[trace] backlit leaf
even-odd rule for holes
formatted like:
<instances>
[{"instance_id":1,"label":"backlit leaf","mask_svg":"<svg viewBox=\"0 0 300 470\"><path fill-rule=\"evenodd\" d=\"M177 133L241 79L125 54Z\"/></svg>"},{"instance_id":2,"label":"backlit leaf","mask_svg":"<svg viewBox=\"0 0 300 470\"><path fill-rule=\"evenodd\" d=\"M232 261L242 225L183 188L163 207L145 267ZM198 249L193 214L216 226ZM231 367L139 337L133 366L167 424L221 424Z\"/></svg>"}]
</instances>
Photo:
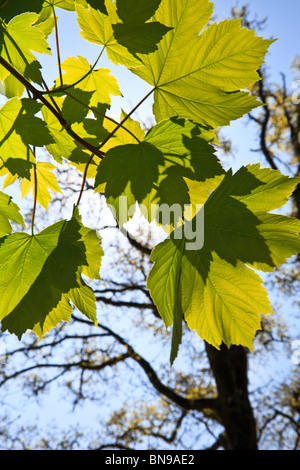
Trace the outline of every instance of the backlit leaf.
<instances>
[{"instance_id":1,"label":"backlit leaf","mask_svg":"<svg viewBox=\"0 0 300 470\"><path fill-rule=\"evenodd\" d=\"M12 228L9 221L15 222L16 224L25 225L23 218L19 211L19 207L13 202L10 196L0 191L0 237L4 237L12 232Z\"/></svg>"},{"instance_id":2,"label":"backlit leaf","mask_svg":"<svg viewBox=\"0 0 300 470\"><path fill-rule=\"evenodd\" d=\"M135 73L155 87L154 112L157 121L174 116L178 116L214 127L225 125L247 113L259 104L257 100L246 92L240 90L246 88L259 79L257 71L269 46L275 40L266 40L255 36L255 32L241 27L241 20L226 20L222 22L213 24L203 31L211 16L214 5L207 0L176 0L176 9L174 0L163 0L153 18L173 28L163 38L159 44L158 50L145 56L139 55L145 66L130 69Z\"/></svg>"},{"instance_id":3,"label":"backlit leaf","mask_svg":"<svg viewBox=\"0 0 300 470\"><path fill-rule=\"evenodd\" d=\"M214 178L223 174L223 170L218 160L214 154L214 150L210 143L215 141L215 135L211 130L197 126L190 121L173 119L161 122L152 128L140 143L121 145L110 149L100 163L96 177L95 184L96 190L103 189L105 184L105 193L108 203L114 206L120 224L127 222L126 213L120 221L120 197L126 197L127 210L137 202L145 206L148 211L148 220L155 218L157 210L155 204L159 205L167 204L171 206L178 203L182 207L186 204L193 204L184 177L201 182L206 182L202 190L197 191L206 199L209 195L208 191L214 190L217 183ZM153 206L154 213L150 213ZM209 178L210 184L206 183Z\"/></svg>"},{"instance_id":4,"label":"backlit leaf","mask_svg":"<svg viewBox=\"0 0 300 470\"><path fill-rule=\"evenodd\" d=\"M25 331L29 329L33 330L40 338L62 321L69 321L72 311L71 303L83 314L96 324L96 300L93 290L87 285L82 276L86 275L92 279L100 279L99 272L103 252L96 232L82 225L77 206L70 221L61 221L49 227L35 236L30 236L26 234L14 234L2 240L0 247L0 257L1 263L0 270L2 283L0 287L2 296L0 305L2 314L2 331L8 330L20 338Z\"/></svg>"},{"instance_id":5,"label":"backlit leaf","mask_svg":"<svg viewBox=\"0 0 300 470\"><path fill-rule=\"evenodd\" d=\"M48 191L61 193L56 176L52 172L56 167L50 163L44 162L37 162L36 165L37 194L37 202L43 207L47 210L52 197L51 193ZM34 195L34 178L33 174L34 170L32 168L30 180L26 179L22 179L20 186L22 197L23 199L31 189Z\"/></svg>"},{"instance_id":6,"label":"backlit leaf","mask_svg":"<svg viewBox=\"0 0 300 470\"><path fill-rule=\"evenodd\" d=\"M91 70L91 67L88 62L84 57L80 56L78 57L68 57L62 64L62 68L64 72L63 76L63 81L64 85L76 84L78 82L77 87L86 92L91 92L93 93L90 100L90 106L97 106L98 103L104 103L111 104L111 95L116 96L121 96L117 81L114 77L110 75L110 70L103 68Z\"/></svg>"},{"instance_id":7,"label":"backlit leaf","mask_svg":"<svg viewBox=\"0 0 300 470\"><path fill-rule=\"evenodd\" d=\"M46 316L42 323L38 323L31 329L39 338L41 340L45 334L49 332L53 328L57 327L57 325L63 321L69 322L73 311L73 309L69 302L68 297L64 293L61 299L56 307L51 310Z\"/></svg>"},{"instance_id":8,"label":"backlit leaf","mask_svg":"<svg viewBox=\"0 0 300 470\"><path fill-rule=\"evenodd\" d=\"M18 2L14 0L7 0L2 2L0 8L0 17L6 21L11 20L13 17L25 12L31 12L40 13L43 7L44 0L22 0L22 2Z\"/></svg>"},{"instance_id":9,"label":"backlit leaf","mask_svg":"<svg viewBox=\"0 0 300 470\"><path fill-rule=\"evenodd\" d=\"M34 237L26 233L14 233L1 240L0 251L0 305L1 319L8 315L18 304L33 284L41 272L45 263L49 256L57 247L60 235L65 223L61 222L43 231Z\"/></svg>"},{"instance_id":10,"label":"backlit leaf","mask_svg":"<svg viewBox=\"0 0 300 470\"><path fill-rule=\"evenodd\" d=\"M1 305L3 305L2 316L2 329L14 333L20 338L27 329L32 329L38 322L42 325L49 312L59 304L63 294L68 293L70 289L78 287L77 276L78 269L86 263L85 251L79 230L81 225L73 218L69 221L63 221L53 225L37 235L27 237L21 246L9 244L9 248L15 247L19 249L11 257L14 261L13 266L11 261L3 257L3 246L0 247L2 254L1 272L7 276L5 283L1 283L1 289L6 285L7 290ZM8 265L12 268L11 277L7 275ZM41 257L41 252L45 245L48 250ZM15 264L19 262L19 269ZM10 235L6 240L12 239ZM51 251L47 246L51 245ZM19 280L19 286L15 285ZM42 246L40 241L45 242ZM14 234L20 236L25 234ZM11 279L14 273L15 278ZM9 295L13 297L9 300Z\"/></svg>"},{"instance_id":11,"label":"backlit leaf","mask_svg":"<svg viewBox=\"0 0 300 470\"><path fill-rule=\"evenodd\" d=\"M15 97L5 103L0 112L0 155L4 162L10 159L22 159L32 161L32 149L28 146L44 146L54 141L44 121L35 115L40 111L41 106L34 101L26 98L20 99Z\"/></svg>"},{"instance_id":12,"label":"backlit leaf","mask_svg":"<svg viewBox=\"0 0 300 470\"><path fill-rule=\"evenodd\" d=\"M198 226L198 231L193 232L197 240L202 230L204 235L204 245L190 247L190 236L185 226L175 230L170 237L155 248L151 256L154 265L148 279L148 287L152 297L167 327L174 323L175 331L171 355L172 362L176 356L181 339L178 333L178 322L184 317L189 327L196 330L201 338L218 348L223 341L228 347L232 344L241 344L251 349L255 331L260 328L260 314L273 313L260 278L250 267L269 272L300 251L300 222L296 219L267 212L285 204L288 195L297 184L299 179L289 179L276 171L267 169L260 169L259 165L250 165L242 168L234 175L229 171L204 205L204 226ZM275 185L278 185L279 190L272 201Z\"/></svg>"},{"instance_id":13,"label":"backlit leaf","mask_svg":"<svg viewBox=\"0 0 300 470\"><path fill-rule=\"evenodd\" d=\"M134 55L137 53L142 53L146 54L157 50L157 45L170 28L156 21L148 21L154 14L161 0L150 0L146 2L142 0L129 0L125 2L121 0L116 0L118 18L122 21L112 25L115 37L119 44L124 46Z\"/></svg>"},{"instance_id":14,"label":"backlit leaf","mask_svg":"<svg viewBox=\"0 0 300 470\"><path fill-rule=\"evenodd\" d=\"M108 57L114 64L122 64L126 66L135 66L140 65L140 61L129 52L127 48L117 42L114 33L112 25L118 22L118 16L116 12L116 4L110 0L106 4L109 15L104 14L99 10L92 8L92 6L81 0L82 1L76 3L77 20L80 28L82 37L88 41L93 43L105 46Z\"/></svg>"},{"instance_id":15,"label":"backlit leaf","mask_svg":"<svg viewBox=\"0 0 300 470\"><path fill-rule=\"evenodd\" d=\"M29 80L33 80L40 84L41 75L37 71L40 66L32 51L42 54L51 54L49 46L45 38L45 34L35 24L39 18L37 13L25 12L11 19L8 24L0 21L0 55L7 61L12 64L15 69ZM4 81L9 73L4 67L0 67L0 80Z\"/></svg>"}]
</instances>

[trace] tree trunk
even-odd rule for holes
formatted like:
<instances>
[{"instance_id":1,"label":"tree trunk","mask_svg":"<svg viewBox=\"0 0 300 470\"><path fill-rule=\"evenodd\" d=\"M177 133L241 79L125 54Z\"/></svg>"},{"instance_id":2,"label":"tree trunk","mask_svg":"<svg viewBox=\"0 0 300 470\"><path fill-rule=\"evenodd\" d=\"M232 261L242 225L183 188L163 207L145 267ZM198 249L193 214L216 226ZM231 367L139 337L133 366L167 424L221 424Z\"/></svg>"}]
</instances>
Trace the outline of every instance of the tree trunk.
<instances>
[{"instance_id":1,"label":"tree trunk","mask_svg":"<svg viewBox=\"0 0 300 470\"><path fill-rule=\"evenodd\" d=\"M240 346L233 346L229 349L223 344L219 350L206 343L206 350L215 379L218 393L218 413L226 433L226 450L257 450L257 445L256 424L249 399L248 388L248 379L247 354L245 349Z\"/></svg>"}]
</instances>

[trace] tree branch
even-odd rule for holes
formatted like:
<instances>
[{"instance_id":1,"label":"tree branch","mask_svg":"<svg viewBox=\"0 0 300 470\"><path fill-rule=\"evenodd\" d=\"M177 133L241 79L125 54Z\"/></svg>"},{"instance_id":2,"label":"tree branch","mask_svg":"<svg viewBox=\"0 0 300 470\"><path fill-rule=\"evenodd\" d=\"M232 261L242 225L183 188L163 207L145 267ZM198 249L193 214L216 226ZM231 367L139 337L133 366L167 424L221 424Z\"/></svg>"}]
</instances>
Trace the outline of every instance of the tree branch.
<instances>
[{"instance_id":1,"label":"tree branch","mask_svg":"<svg viewBox=\"0 0 300 470\"><path fill-rule=\"evenodd\" d=\"M97 148L90 144L73 131L71 127L63 117L61 113L59 113L56 108L50 104L45 98L43 93L36 88L24 77L10 64L2 57L0 57L0 64L4 67L32 93L32 97L36 100L40 100L51 112L55 116L62 126L66 131L75 141L88 150L93 154L97 155L101 160L104 156L104 153Z\"/></svg>"},{"instance_id":2,"label":"tree branch","mask_svg":"<svg viewBox=\"0 0 300 470\"><path fill-rule=\"evenodd\" d=\"M192 410L203 411L206 409L216 410L218 404L218 400L214 398L208 398L188 399L178 394L172 389L163 384L150 364L134 350L132 346L128 343L120 336L107 327L101 324L97 326L110 333L121 345L127 348L129 355L144 371L153 387L161 394L179 406L184 410Z\"/></svg>"}]
</instances>

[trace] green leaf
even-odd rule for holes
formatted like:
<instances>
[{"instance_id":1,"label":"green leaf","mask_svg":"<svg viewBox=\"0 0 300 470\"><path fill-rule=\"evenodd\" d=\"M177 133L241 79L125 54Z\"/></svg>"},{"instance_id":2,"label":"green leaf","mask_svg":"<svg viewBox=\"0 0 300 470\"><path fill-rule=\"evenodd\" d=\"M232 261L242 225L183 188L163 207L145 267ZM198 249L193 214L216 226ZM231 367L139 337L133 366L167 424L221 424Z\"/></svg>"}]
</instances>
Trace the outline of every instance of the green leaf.
<instances>
[{"instance_id":1,"label":"green leaf","mask_svg":"<svg viewBox=\"0 0 300 470\"><path fill-rule=\"evenodd\" d=\"M210 143L215 141L215 135L210 129L202 128L189 121L177 119L170 119L162 122L153 127L147 134L142 142L134 144L121 145L110 149L100 163L96 177L95 184L96 191L105 187L105 193L108 203L113 205L121 225L128 220L127 214L120 218L120 210L119 205L121 196L127 197L126 206L127 210L137 202L145 206L148 212L148 221L152 220L156 217L157 209L154 204L159 206L165 204L169 205L178 204L182 207L186 204L193 204L185 178L204 183L203 190L199 189L198 198L201 193L206 200L210 192L218 184L214 177L222 175L224 171L219 162ZM206 180L210 180L209 185Z\"/></svg>"},{"instance_id":2,"label":"green leaf","mask_svg":"<svg viewBox=\"0 0 300 470\"><path fill-rule=\"evenodd\" d=\"M15 254L10 256L14 259L10 278L1 284L2 288L6 283L7 291L5 296L6 302L2 311L2 329L14 333L20 338L27 329L32 329L38 322L42 326L46 317L59 303L63 295L78 286L77 277L78 269L86 263L85 250L79 231L80 225L74 218L69 221L62 221L46 229L36 236L27 236L25 242L18 250ZM8 262L1 254L3 261L1 265L3 276L8 267L12 262ZM42 253L44 246L48 247L48 243L52 249ZM12 295L11 300L7 299L8 295ZM0 252L4 251L2 245ZM19 285L15 286L18 279ZM42 246L40 241L45 242ZM14 273L15 278L11 279ZM2 304L5 303L3 298Z\"/></svg>"},{"instance_id":3,"label":"green leaf","mask_svg":"<svg viewBox=\"0 0 300 470\"><path fill-rule=\"evenodd\" d=\"M117 12L120 19L124 23L128 21L134 23L144 23L152 17L160 4L162 0L149 0L146 2L143 0L126 0L126 2L120 0L116 1L117 8Z\"/></svg>"},{"instance_id":4,"label":"green leaf","mask_svg":"<svg viewBox=\"0 0 300 470\"><path fill-rule=\"evenodd\" d=\"M233 265L239 260L257 269L265 271L271 271L282 264L300 248L297 232L299 228L299 221L293 218L266 213L270 210L281 207L287 200L287 196L292 193L299 179L293 178L288 179L277 171L260 169L258 165L242 167L234 176L230 170L219 186L212 194L205 205L205 232L206 248L216 251L221 258L225 259ZM278 186L278 194L271 200L272 195ZM266 202L261 202L264 197Z\"/></svg>"},{"instance_id":5,"label":"green leaf","mask_svg":"<svg viewBox=\"0 0 300 470\"><path fill-rule=\"evenodd\" d=\"M64 222L60 222L51 228L46 229L36 236L31 236L26 233L14 233L1 240L0 251L0 305L1 319L7 316L18 304L33 284L41 272L45 263L49 256L57 247L59 238L64 226Z\"/></svg>"},{"instance_id":6,"label":"green leaf","mask_svg":"<svg viewBox=\"0 0 300 470\"><path fill-rule=\"evenodd\" d=\"M51 54L49 46L45 38L45 33L35 25L39 18L37 13L32 13L27 12L14 17L7 25L3 22L0 22L0 53L3 58L11 64L20 73L25 76L28 80L33 80L41 85L41 76L38 70L41 67L32 51L42 54L44 53ZM0 80L4 81L10 73L3 67L1 67L0 74Z\"/></svg>"},{"instance_id":7,"label":"green leaf","mask_svg":"<svg viewBox=\"0 0 300 470\"><path fill-rule=\"evenodd\" d=\"M250 267L265 271L271 271L282 264L291 256L300 252L300 222L296 219L267 212L283 205L298 183L300 179L284 177L277 171L266 169L260 169L259 165L250 165L241 169L234 175L228 171L217 188L211 194L204 206L204 226L198 225L198 232L193 229L194 237L200 237L200 231L204 232L204 245L190 247L192 223L197 226L196 216L192 222L185 221L185 225L172 232L169 238L157 246L152 252L151 259L154 263L148 279L148 287L152 297L167 327L174 323L174 330L171 360L175 358L181 340L179 326L180 318L184 317L189 327L196 330L200 337L218 348L223 341L228 347L232 344L241 344L251 349L255 331L260 328L260 314L272 313L267 294L260 278Z\"/></svg>"},{"instance_id":8,"label":"green leaf","mask_svg":"<svg viewBox=\"0 0 300 470\"><path fill-rule=\"evenodd\" d=\"M28 147L23 141L15 126L15 122L17 118L21 112L22 108L22 102L17 98L12 98L11 100L7 101L1 109L0 116L0 146L1 156L2 160L6 161L10 158L15 158L15 157L27 159L28 155Z\"/></svg>"},{"instance_id":9,"label":"green leaf","mask_svg":"<svg viewBox=\"0 0 300 470\"><path fill-rule=\"evenodd\" d=\"M119 44L124 46L134 55L137 53L141 53L146 54L157 50L157 45L165 34L171 29L158 22L148 21L154 14L161 0L153 0L145 2L142 0L129 0L125 2L121 0L117 0L117 13L121 21L112 25L115 37Z\"/></svg>"},{"instance_id":10,"label":"green leaf","mask_svg":"<svg viewBox=\"0 0 300 470\"><path fill-rule=\"evenodd\" d=\"M25 89L23 84L12 75L10 73L5 79L3 82L3 87L1 93L2 94L7 98L20 97L23 95Z\"/></svg>"},{"instance_id":11,"label":"green leaf","mask_svg":"<svg viewBox=\"0 0 300 470\"><path fill-rule=\"evenodd\" d=\"M52 137L54 143L46 144L46 148L48 151L58 163L62 163L62 159L64 158L71 161L80 162L86 162L88 159L88 153L78 144L74 140L61 125L54 115L51 113L47 107L43 106L41 111L43 118ZM55 98L58 104L58 105L62 105L63 99Z\"/></svg>"},{"instance_id":12,"label":"green leaf","mask_svg":"<svg viewBox=\"0 0 300 470\"><path fill-rule=\"evenodd\" d=\"M53 139L49 131L45 122L41 119L34 115L40 112L42 105L31 99L24 98L20 100L21 108L19 113L14 123L14 127L16 131L21 137L25 145L30 145L38 147L43 147L43 146L53 142Z\"/></svg>"},{"instance_id":13,"label":"green leaf","mask_svg":"<svg viewBox=\"0 0 300 470\"><path fill-rule=\"evenodd\" d=\"M278 208L287 203L297 183L298 179L289 177L283 174L279 171L272 170L268 168L260 168L260 164L252 164L241 168L235 175L231 182L231 192L233 197L247 206L250 210L258 212L267 212Z\"/></svg>"},{"instance_id":14,"label":"green leaf","mask_svg":"<svg viewBox=\"0 0 300 470\"><path fill-rule=\"evenodd\" d=\"M171 29L157 22L151 22L139 24L126 22L125 24L122 23L118 23L113 26L114 35L119 44L120 44L127 48L130 53L135 54L137 53L146 54L157 50L157 45L165 34Z\"/></svg>"},{"instance_id":15,"label":"green leaf","mask_svg":"<svg viewBox=\"0 0 300 470\"><path fill-rule=\"evenodd\" d=\"M80 224L81 225L80 232L83 241L85 245L85 249L87 264L82 267L82 273L90 279L93 280L95 279L100 280L100 275L99 273L101 265L101 261L103 254L104 256L103 250L100 244L101 242L101 238L95 230L86 227L82 224L81 217L79 213L78 207L74 206L73 215Z\"/></svg>"},{"instance_id":16,"label":"green leaf","mask_svg":"<svg viewBox=\"0 0 300 470\"><path fill-rule=\"evenodd\" d=\"M19 207L13 202L11 196L8 195L0 191L0 237L4 237L12 232L12 228L9 221L11 221L24 226L25 224L22 216L19 211Z\"/></svg>"},{"instance_id":17,"label":"green leaf","mask_svg":"<svg viewBox=\"0 0 300 470\"><path fill-rule=\"evenodd\" d=\"M36 165L37 194L37 201L41 206L47 210L52 197L51 193L48 191L62 193L58 184L57 178L52 172L56 167L50 163L44 162L37 162ZM34 195L34 179L33 175L34 169L32 169L30 179L22 179L20 186L22 197L23 199L31 189Z\"/></svg>"},{"instance_id":18,"label":"green leaf","mask_svg":"<svg viewBox=\"0 0 300 470\"><path fill-rule=\"evenodd\" d=\"M83 314L96 323L96 299L92 289L83 280L82 275L95 279L100 279L99 272L103 251L99 244L100 240L95 231L83 226L76 206L73 217L68 221L61 221L51 226L34 236L21 233L11 235L1 240L0 251L0 292L1 296L0 307L3 331L8 330L20 338L27 329L32 329L40 338L47 332L61 321L68 321L71 313L70 302Z\"/></svg>"},{"instance_id":19,"label":"green leaf","mask_svg":"<svg viewBox=\"0 0 300 470\"><path fill-rule=\"evenodd\" d=\"M6 21L10 21L13 17L25 12L33 12L40 13L43 7L44 0L22 0L22 2L18 2L14 0L6 0L8 1L2 2L2 6L0 6L0 17Z\"/></svg>"},{"instance_id":20,"label":"green leaf","mask_svg":"<svg viewBox=\"0 0 300 470\"><path fill-rule=\"evenodd\" d=\"M45 122L34 115L40 111L41 106L33 100L25 98L21 100L15 97L5 103L0 112L0 147L1 157L4 162L8 160L17 158L34 162L30 145L37 146L44 146L54 141L48 129Z\"/></svg>"},{"instance_id":21,"label":"green leaf","mask_svg":"<svg viewBox=\"0 0 300 470\"><path fill-rule=\"evenodd\" d=\"M94 92L92 91L88 92L77 88L71 87L67 89L67 95L64 100L62 106L62 113L66 122L71 125L76 122L80 122L91 112L89 108L90 104L91 98ZM104 110L104 114L106 107L109 105L105 105Z\"/></svg>"},{"instance_id":22,"label":"green leaf","mask_svg":"<svg viewBox=\"0 0 300 470\"><path fill-rule=\"evenodd\" d=\"M116 79L110 75L110 70L105 68L96 69L92 70L87 60L81 56L77 57L69 57L63 62L61 66L64 73L62 76L64 85L72 85L78 83L75 87L77 87L86 92L92 92L89 104L96 107L98 103L105 103L109 105L111 104L111 95L116 96L122 96Z\"/></svg>"},{"instance_id":23,"label":"green leaf","mask_svg":"<svg viewBox=\"0 0 300 470\"><path fill-rule=\"evenodd\" d=\"M88 41L97 44L105 46L108 58L115 64L121 64L127 66L135 66L140 65L140 61L130 53L126 47L118 43L114 35L113 24L118 22L118 16L116 10L116 4L111 0L106 1L106 7L109 14L108 16L99 10L93 8L91 2L88 3L83 0L80 0L80 4L77 0L75 7L77 15L77 19L81 32L82 37Z\"/></svg>"},{"instance_id":24,"label":"green leaf","mask_svg":"<svg viewBox=\"0 0 300 470\"><path fill-rule=\"evenodd\" d=\"M56 307L52 309L50 313L48 313L42 323L38 323L31 329L39 338L40 341L45 334L49 332L53 328L57 327L57 325L63 321L69 322L73 311L73 309L69 302L67 295L63 294L61 299Z\"/></svg>"},{"instance_id":25,"label":"green leaf","mask_svg":"<svg viewBox=\"0 0 300 470\"><path fill-rule=\"evenodd\" d=\"M187 119L191 119L201 124L216 127L229 124L233 120L238 118L260 104L257 100L246 92L240 90L248 87L259 79L257 71L269 46L275 40L266 40L255 36L255 32L241 27L241 20L226 20L218 24L216 23L208 27L199 35L211 17L213 6L208 0L178 0L175 7L173 0L163 0L154 16L154 20L174 28L165 35L154 53L139 57L143 62L144 66L130 69L135 73L155 87L154 104L154 113L157 121L174 116L179 116Z\"/></svg>"},{"instance_id":26,"label":"green leaf","mask_svg":"<svg viewBox=\"0 0 300 470\"><path fill-rule=\"evenodd\" d=\"M72 289L68 292L68 296L70 300L78 310L82 313L95 324L97 324L96 309L96 298L94 292L89 286L88 287L80 276L78 279L78 287Z\"/></svg>"},{"instance_id":27,"label":"green leaf","mask_svg":"<svg viewBox=\"0 0 300 470\"><path fill-rule=\"evenodd\" d=\"M130 143L135 144L143 140L145 136L145 132L142 128L140 123L134 120L128 116L126 121L115 133L107 142L102 148L103 151L106 152L111 148L119 145L130 144ZM104 128L110 133L116 128L116 123L109 120L110 119L104 119L103 124ZM122 110L120 117L120 123L128 115Z\"/></svg>"}]
</instances>

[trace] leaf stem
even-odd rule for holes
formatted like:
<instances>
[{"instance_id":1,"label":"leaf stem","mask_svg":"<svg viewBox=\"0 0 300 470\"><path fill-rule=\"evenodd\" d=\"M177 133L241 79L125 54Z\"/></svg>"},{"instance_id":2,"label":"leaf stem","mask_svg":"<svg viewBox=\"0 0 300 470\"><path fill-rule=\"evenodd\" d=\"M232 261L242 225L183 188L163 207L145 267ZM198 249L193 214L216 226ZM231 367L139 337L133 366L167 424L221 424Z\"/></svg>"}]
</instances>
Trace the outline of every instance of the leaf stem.
<instances>
[{"instance_id":1,"label":"leaf stem","mask_svg":"<svg viewBox=\"0 0 300 470\"><path fill-rule=\"evenodd\" d=\"M98 148L100 150L107 142L117 131L120 127L122 127L127 120L141 105L153 92L156 89L154 88L136 105L132 110L131 110L129 114L126 115L123 119L116 127L104 140Z\"/></svg>"},{"instance_id":2,"label":"leaf stem","mask_svg":"<svg viewBox=\"0 0 300 470\"><path fill-rule=\"evenodd\" d=\"M88 169L94 157L94 153L93 155L92 153L86 165L84 170L82 182L78 198L76 205L78 207L80 203L81 198L83 193L85 184L86 182Z\"/></svg>"},{"instance_id":3,"label":"leaf stem","mask_svg":"<svg viewBox=\"0 0 300 470\"><path fill-rule=\"evenodd\" d=\"M37 199L37 174L36 161L33 166L33 195L34 201L33 205L32 218L31 227L31 231L32 237L34 234L34 224L36 211ZM33 152L35 159L36 157L35 146L34 148L33 146Z\"/></svg>"},{"instance_id":4,"label":"leaf stem","mask_svg":"<svg viewBox=\"0 0 300 470\"><path fill-rule=\"evenodd\" d=\"M67 96L68 96L72 99L88 109L93 112L93 113L102 117L117 125L119 125L119 124L116 120L109 116L100 112L97 108L94 108L81 101L81 100L74 96L70 93L69 92L65 92ZM140 143L140 140L128 129L122 125L121 127L129 134L139 143Z\"/></svg>"},{"instance_id":5,"label":"leaf stem","mask_svg":"<svg viewBox=\"0 0 300 470\"><path fill-rule=\"evenodd\" d=\"M62 70L61 65L60 49L59 44L58 28L57 21L57 17L55 12L55 8L52 4L53 18L54 16L55 34L56 47L57 55L58 65L60 80L60 85L63 86Z\"/></svg>"},{"instance_id":6,"label":"leaf stem","mask_svg":"<svg viewBox=\"0 0 300 470\"><path fill-rule=\"evenodd\" d=\"M127 120L138 108L153 92L155 89L154 87L148 94L144 96L136 106L131 110L129 114L126 115L120 123L118 123L114 130L107 136L98 148L99 151L107 142L117 131L120 127L122 127ZM79 205L83 192L86 181L87 173L89 166L93 160L94 154L92 154L89 159L85 167L84 173L83 175L83 179L79 195L76 205L77 206Z\"/></svg>"},{"instance_id":7,"label":"leaf stem","mask_svg":"<svg viewBox=\"0 0 300 470\"><path fill-rule=\"evenodd\" d=\"M61 92L63 93L70 88L73 88L86 78L87 78L89 74L93 71L101 57L105 49L105 45L101 50L96 60L88 72L75 82L73 84L65 85L60 86L56 88L52 88L50 91L49 89L43 92L43 94L49 94Z\"/></svg>"}]
</instances>

